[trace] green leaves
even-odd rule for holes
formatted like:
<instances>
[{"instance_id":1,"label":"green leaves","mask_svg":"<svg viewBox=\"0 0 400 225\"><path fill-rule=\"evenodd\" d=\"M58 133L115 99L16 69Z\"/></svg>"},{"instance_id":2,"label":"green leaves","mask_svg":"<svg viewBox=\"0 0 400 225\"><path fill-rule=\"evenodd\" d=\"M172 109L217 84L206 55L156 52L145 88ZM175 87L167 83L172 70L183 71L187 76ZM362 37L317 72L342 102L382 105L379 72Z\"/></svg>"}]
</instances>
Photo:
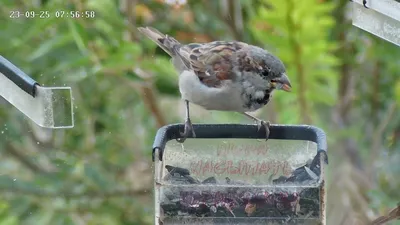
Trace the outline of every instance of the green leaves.
<instances>
[{"instance_id":1,"label":"green leaves","mask_svg":"<svg viewBox=\"0 0 400 225\"><path fill-rule=\"evenodd\" d=\"M397 83L396 81L395 88L395 92L396 100L400 106L400 81L398 81Z\"/></svg>"},{"instance_id":2,"label":"green leaves","mask_svg":"<svg viewBox=\"0 0 400 225\"><path fill-rule=\"evenodd\" d=\"M258 17L254 18L249 25L252 31L259 41L265 44L283 60L287 68L290 79L293 80L292 84L295 95L291 96L279 96L276 104L284 106L290 104L298 110L284 110L280 111L280 122L309 122L310 118L315 118L317 115L310 107L317 104L332 105L336 101L337 75L335 68L341 61L332 54L337 45L328 39L329 32L335 24L334 20L330 14L334 8L333 3L325 2L322 4L312 0L307 0L301 3L293 0L286 1L277 1L273 2L267 1L271 4L271 9L261 8L258 11ZM298 113L301 117L297 117Z\"/></svg>"},{"instance_id":3,"label":"green leaves","mask_svg":"<svg viewBox=\"0 0 400 225\"><path fill-rule=\"evenodd\" d=\"M58 48L60 48L64 47L68 44L73 40L71 35L57 35L49 39L38 47L30 56L28 56L27 60L32 61L42 57L46 57L49 53L54 51Z\"/></svg>"},{"instance_id":4,"label":"green leaves","mask_svg":"<svg viewBox=\"0 0 400 225\"><path fill-rule=\"evenodd\" d=\"M71 20L67 20L68 27L71 32L73 38L76 44L82 55L86 55L87 53L88 39L89 39L87 35L91 35L84 31L86 29L81 25L83 24L80 24Z\"/></svg>"},{"instance_id":5,"label":"green leaves","mask_svg":"<svg viewBox=\"0 0 400 225\"><path fill-rule=\"evenodd\" d=\"M8 202L6 202L1 199L0 200L0 225L16 225L20 224L17 216L14 215L10 215L10 208L8 204Z\"/></svg>"}]
</instances>

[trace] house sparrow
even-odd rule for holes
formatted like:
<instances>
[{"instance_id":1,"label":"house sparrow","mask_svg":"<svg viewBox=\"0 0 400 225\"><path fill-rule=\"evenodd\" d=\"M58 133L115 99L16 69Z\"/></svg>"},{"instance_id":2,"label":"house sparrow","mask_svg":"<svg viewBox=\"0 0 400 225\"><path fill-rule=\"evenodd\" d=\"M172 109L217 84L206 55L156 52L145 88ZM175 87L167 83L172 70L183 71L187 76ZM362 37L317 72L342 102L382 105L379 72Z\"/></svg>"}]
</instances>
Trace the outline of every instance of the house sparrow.
<instances>
[{"instance_id":1,"label":"house sparrow","mask_svg":"<svg viewBox=\"0 0 400 225\"><path fill-rule=\"evenodd\" d=\"M246 112L254 111L262 107L268 103L271 97L272 91L276 89L287 91L291 91L291 85L286 73L285 67L281 60L264 49L241 42L231 41L217 41L206 43L192 43L185 45L181 44L174 38L164 34L153 28L149 27L145 28L141 27L137 29L152 40L172 57L172 62L176 69L180 73L179 80L179 87L182 98L185 102L186 112L184 131L178 141L183 143L189 135L195 136L189 113L189 102L201 106L207 110L232 111L241 113L255 121L260 129L263 125L266 130L266 139L268 139L269 133L269 123L252 116Z\"/></svg>"}]
</instances>

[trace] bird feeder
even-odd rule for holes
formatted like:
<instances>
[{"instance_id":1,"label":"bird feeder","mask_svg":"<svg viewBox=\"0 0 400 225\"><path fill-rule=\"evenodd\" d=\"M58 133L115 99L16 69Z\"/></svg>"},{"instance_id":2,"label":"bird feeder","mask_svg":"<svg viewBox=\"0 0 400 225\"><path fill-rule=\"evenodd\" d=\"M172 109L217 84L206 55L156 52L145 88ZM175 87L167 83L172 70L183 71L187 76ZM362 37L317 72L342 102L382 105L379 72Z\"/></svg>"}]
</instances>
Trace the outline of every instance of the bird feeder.
<instances>
[{"instance_id":1,"label":"bird feeder","mask_svg":"<svg viewBox=\"0 0 400 225\"><path fill-rule=\"evenodd\" d=\"M352 19L353 25L370 33L381 38L398 46L400 46L400 0L368 0L363 2L362 0L354 0L352 6L353 9L352 14ZM365 3L365 6L362 4Z\"/></svg>"},{"instance_id":2,"label":"bird feeder","mask_svg":"<svg viewBox=\"0 0 400 225\"><path fill-rule=\"evenodd\" d=\"M259 130L256 125L241 125L237 124L219 125L193 125L197 138L188 138L183 144L176 141L183 129L183 125L169 125L158 130L153 147L154 174L155 178L155 225L183 224L325 224L326 206L326 198L324 176L324 167L327 162L327 147L325 134L321 129L311 126L271 125L269 139L265 141L265 131Z\"/></svg>"},{"instance_id":3,"label":"bird feeder","mask_svg":"<svg viewBox=\"0 0 400 225\"><path fill-rule=\"evenodd\" d=\"M1 96L38 125L42 127L55 129L60 128L72 128L74 124L73 114L72 95L70 87L44 87L27 75L16 66L0 55L0 96Z\"/></svg>"}]
</instances>

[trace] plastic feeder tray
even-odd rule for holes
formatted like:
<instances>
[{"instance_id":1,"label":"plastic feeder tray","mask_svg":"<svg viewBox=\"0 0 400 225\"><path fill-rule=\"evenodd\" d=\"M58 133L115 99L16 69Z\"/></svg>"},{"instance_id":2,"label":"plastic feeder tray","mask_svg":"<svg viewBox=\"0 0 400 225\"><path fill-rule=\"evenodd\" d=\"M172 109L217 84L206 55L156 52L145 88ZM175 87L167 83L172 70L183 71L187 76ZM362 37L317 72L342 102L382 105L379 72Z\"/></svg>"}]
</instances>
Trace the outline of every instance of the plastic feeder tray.
<instances>
[{"instance_id":1,"label":"plastic feeder tray","mask_svg":"<svg viewBox=\"0 0 400 225\"><path fill-rule=\"evenodd\" d=\"M327 162L327 149L325 133L320 129L310 126L271 125L270 139L265 142L265 132L262 128L259 132L256 125L193 125L197 138L189 138L182 144L176 141L183 129L183 124L166 126L158 130L153 147L153 160L155 164L155 224L159 225L176 224L325 224L325 198L324 166Z\"/></svg>"},{"instance_id":2,"label":"plastic feeder tray","mask_svg":"<svg viewBox=\"0 0 400 225\"><path fill-rule=\"evenodd\" d=\"M6 100L38 125L42 127L55 129L74 128L73 105L71 87L45 87L41 86L34 80L26 74L20 69L5 58L0 55L0 96Z\"/></svg>"}]
</instances>

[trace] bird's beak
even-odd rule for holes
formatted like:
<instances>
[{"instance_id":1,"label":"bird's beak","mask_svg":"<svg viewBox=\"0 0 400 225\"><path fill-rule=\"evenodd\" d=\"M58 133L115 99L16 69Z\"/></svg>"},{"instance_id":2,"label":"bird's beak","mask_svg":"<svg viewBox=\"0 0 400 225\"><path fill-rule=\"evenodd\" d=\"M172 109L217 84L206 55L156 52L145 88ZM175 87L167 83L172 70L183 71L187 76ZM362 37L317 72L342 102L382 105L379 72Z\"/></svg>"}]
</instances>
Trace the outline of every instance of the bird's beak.
<instances>
[{"instance_id":1,"label":"bird's beak","mask_svg":"<svg viewBox=\"0 0 400 225\"><path fill-rule=\"evenodd\" d=\"M290 92L291 90L291 86L288 76L286 74L281 74L283 75L279 78L274 80L277 84L276 88L282 90L287 91L285 92Z\"/></svg>"}]
</instances>

